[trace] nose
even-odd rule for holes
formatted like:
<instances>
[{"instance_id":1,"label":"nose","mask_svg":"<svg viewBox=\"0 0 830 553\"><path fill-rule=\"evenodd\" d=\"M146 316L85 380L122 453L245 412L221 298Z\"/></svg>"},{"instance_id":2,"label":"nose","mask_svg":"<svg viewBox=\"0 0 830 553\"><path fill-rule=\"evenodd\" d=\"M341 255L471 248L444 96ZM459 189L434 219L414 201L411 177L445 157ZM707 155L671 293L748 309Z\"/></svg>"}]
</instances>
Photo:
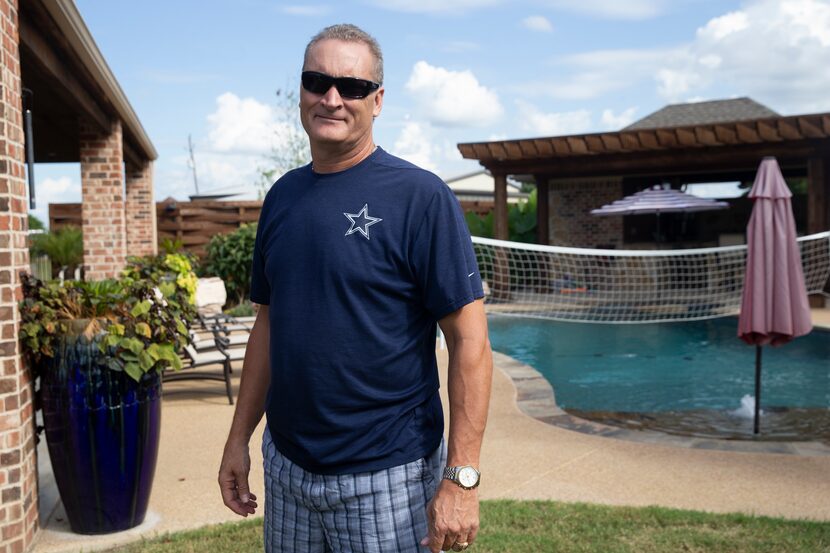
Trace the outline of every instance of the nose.
<instances>
[{"instance_id":1,"label":"nose","mask_svg":"<svg viewBox=\"0 0 830 553\"><path fill-rule=\"evenodd\" d=\"M333 84L322 97L321 102L324 106L330 109L336 109L342 105L343 101L335 85Z\"/></svg>"}]
</instances>

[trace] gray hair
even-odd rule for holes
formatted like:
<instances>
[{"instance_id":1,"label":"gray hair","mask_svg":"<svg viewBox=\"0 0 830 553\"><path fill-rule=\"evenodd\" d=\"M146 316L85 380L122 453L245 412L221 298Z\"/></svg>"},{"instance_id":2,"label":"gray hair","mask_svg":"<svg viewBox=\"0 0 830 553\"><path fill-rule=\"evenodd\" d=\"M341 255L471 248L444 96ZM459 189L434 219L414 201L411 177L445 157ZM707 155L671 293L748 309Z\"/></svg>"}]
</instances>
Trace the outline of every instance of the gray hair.
<instances>
[{"instance_id":1,"label":"gray hair","mask_svg":"<svg viewBox=\"0 0 830 553\"><path fill-rule=\"evenodd\" d=\"M319 42L325 40L338 40L348 42L356 42L366 44L375 59L373 77L376 82L382 84L383 82L383 58L381 48L377 40L369 34L353 24L337 24L325 28L313 37L306 47L304 55L304 69L308 61L310 49Z\"/></svg>"}]
</instances>

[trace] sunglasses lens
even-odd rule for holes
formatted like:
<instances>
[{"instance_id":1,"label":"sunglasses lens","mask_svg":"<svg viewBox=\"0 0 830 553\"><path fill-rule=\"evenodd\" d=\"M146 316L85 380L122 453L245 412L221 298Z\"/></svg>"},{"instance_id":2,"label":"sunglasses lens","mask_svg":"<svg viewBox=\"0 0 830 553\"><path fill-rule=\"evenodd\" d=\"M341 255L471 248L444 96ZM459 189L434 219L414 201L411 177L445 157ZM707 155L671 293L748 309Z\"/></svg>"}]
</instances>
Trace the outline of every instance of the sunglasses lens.
<instances>
[{"instance_id":1,"label":"sunglasses lens","mask_svg":"<svg viewBox=\"0 0 830 553\"><path fill-rule=\"evenodd\" d=\"M353 78L342 78L336 80L337 89L341 96L348 98L358 99L365 98L370 92L371 83L367 81Z\"/></svg>"},{"instance_id":2,"label":"sunglasses lens","mask_svg":"<svg viewBox=\"0 0 830 553\"><path fill-rule=\"evenodd\" d=\"M309 92L316 94L326 94L332 86L336 87L338 92L342 97L352 99L361 99L366 97L374 90L380 86L368 80L347 77L335 78L324 74L311 71L302 72L301 79L303 88Z\"/></svg>"},{"instance_id":3,"label":"sunglasses lens","mask_svg":"<svg viewBox=\"0 0 830 553\"><path fill-rule=\"evenodd\" d=\"M322 74L314 72L302 72L301 79L303 88L309 92L316 94L325 94L331 87L334 83L334 79Z\"/></svg>"}]
</instances>

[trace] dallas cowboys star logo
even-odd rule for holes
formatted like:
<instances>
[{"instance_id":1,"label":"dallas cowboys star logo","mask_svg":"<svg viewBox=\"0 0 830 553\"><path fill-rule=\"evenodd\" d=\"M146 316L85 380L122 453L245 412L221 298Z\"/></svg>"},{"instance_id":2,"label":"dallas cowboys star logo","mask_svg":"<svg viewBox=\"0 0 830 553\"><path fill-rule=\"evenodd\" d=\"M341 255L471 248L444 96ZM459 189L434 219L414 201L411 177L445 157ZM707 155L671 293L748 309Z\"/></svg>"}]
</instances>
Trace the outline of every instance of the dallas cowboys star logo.
<instances>
[{"instance_id":1,"label":"dallas cowboys star logo","mask_svg":"<svg viewBox=\"0 0 830 553\"><path fill-rule=\"evenodd\" d=\"M372 217L368 215L368 204L365 204L361 210L357 214L347 213L343 214L349 219L351 226L344 236L348 236L356 232L360 232L368 241L369 237L369 227L381 221L381 218Z\"/></svg>"}]
</instances>

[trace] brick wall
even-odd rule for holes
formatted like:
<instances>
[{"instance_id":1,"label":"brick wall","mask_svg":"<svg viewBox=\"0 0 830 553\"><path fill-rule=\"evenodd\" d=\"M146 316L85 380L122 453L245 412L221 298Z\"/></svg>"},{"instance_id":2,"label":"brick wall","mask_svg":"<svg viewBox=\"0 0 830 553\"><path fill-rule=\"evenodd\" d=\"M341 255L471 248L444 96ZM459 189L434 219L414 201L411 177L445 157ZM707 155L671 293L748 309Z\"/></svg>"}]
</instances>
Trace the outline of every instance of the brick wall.
<instances>
[{"instance_id":1,"label":"brick wall","mask_svg":"<svg viewBox=\"0 0 830 553\"><path fill-rule=\"evenodd\" d=\"M0 0L0 145L0 553L20 553L32 544L37 528L37 493L36 452L34 442L34 418L32 384L29 372L23 362L17 337L20 318L17 302L23 297L18 272L29 267L26 239L28 209L24 165L24 143L22 123L20 70L18 44L18 13L16 0Z\"/></svg>"},{"instance_id":2,"label":"brick wall","mask_svg":"<svg viewBox=\"0 0 830 553\"><path fill-rule=\"evenodd\" d=\"M101 131L81 117L79 125L82 201L82 218L84 261L86 268L86 280L96 280L116 276L125 265L126 255L122 132L120 120L113 122L108 132Z\"/></svg>"},{"instance_id":3,"label":"brick wall","mask_svg":"<svg viewBox=\"0 0 830 553\"><path fill-rule=\"evenodd\" d=\"M553 178L550 182L550 209L549 226L552 245L590 248L621 247L623 239L623 224L622 217L598 217L590 215L590 210L604 205L622 197L622 179L609 177L603 178L558 180Z\"/></svg>"},{"instance_id":4,"label":"brick wall","mask_svg":"<svg viewBox=\"0 0 830 553\"><path fill-rule=\"evenodd\" d=\"M147 161L141 168L128 167L126 178L126 201L125 212L127 251L128 255L151 255L157 253L157 234L156 207L153 198L153 165L151 161Z\"/></svg>"}]
</instances>

